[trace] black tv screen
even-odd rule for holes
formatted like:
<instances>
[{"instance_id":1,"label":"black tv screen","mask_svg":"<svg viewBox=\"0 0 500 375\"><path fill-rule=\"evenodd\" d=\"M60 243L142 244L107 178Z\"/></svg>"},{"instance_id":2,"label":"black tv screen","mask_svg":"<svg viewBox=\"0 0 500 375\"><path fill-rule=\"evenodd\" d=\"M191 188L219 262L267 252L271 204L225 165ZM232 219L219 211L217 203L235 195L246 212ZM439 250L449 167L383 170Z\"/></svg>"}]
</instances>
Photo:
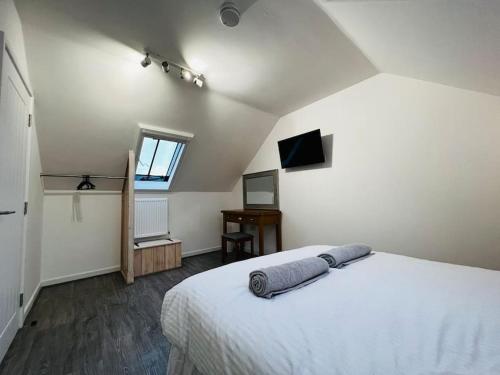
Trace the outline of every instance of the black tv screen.
<instances>
[{"instance_id":1,"label":"black tv screen","mask_svg":"<svg viewBox=\"0 0 500 375\"><path fill-rule=\"evenodd\" d=\"M288 168L312 164L321 163L325 161L322 144L321 133L319 129L313 131L279 141L278 144L282 168Z\"/></svg>"}]
</instances>

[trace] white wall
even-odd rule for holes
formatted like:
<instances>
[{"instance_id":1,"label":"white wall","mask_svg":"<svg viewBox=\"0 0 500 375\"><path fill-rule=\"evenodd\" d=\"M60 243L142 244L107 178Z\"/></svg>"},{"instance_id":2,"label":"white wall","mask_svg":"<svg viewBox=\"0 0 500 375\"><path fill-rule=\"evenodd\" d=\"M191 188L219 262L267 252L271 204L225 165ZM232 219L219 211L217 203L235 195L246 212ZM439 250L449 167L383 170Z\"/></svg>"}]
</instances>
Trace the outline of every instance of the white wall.
<instances>
[{"instance_id":1,"label":"white wall","mask_svg":"<svg viewBox=\"0 0 500 375\"><path fill-rule=\"evenodd\" d=\"M29 141L30 150L27 161L28 167L27 196L29 204L29 208L25 223L26 223L24 243L25 248L24 253L24 266L23 279L21 283L25 301L24 314L27 314L34 300L39 289L40 279L41 257L41 242L43 199L43 188L39 176L41 169L40 157L36 127L33 119L33 124L30 130ZM23 31L19 16L13 1L11 0L0 0L0 31L4 32L6 37L6 41L10 50L14 56L16 64L26 82L30 85L30 80L25 48Z\"/></svg>"},{"instance_id":2,"label":"white wall","mask_svg":"<svg viewBox=\"0 0 500 375\"><path fill-rule=\"evenodd\" d=\"M86 277L118 270L120 265L121 217L121 193L101 192L80 193L80 204L81 220L77 218L74 211L76 207L75 194L70 192L46 192L44 199L42 253L42 284L46 285Z\"/></svg>"},{"instance_id":3,"label":"white wall","mask_svg":"<svg viewBox=\"0 0 500 375\"><path fill-rule=\"evenodd\" d=\"M80 193L81 221L75 217L74 192L54 191L46 191L44 199L43 223L42 274L42 285L48 285L115 271L119 269L120 262L121 220L121 193L99 191ZM169 224L172 237L183 240L183 257L220 249L220 235L222 231L222 216L219 210L231 208L231 192L208 192L204 193L190 192L167 193L169 201ZM163 195L150 193L137 193L136 196L149 197Z\"/></svg>"},{"instance_id":4,"label":"white wall","mask_svg":"<svg viewBox=\"0 0 500 375\"><path fill-rule=\"evenodd\" d=\"M333 134L333 159L332 166L320 169L308 168L298 171L280 170L280 203L283 214L283 236L285 249L312 244L339 244L353 242L366 242L378 250L455 263L500 269L500 98L483 94L386 74L381 74L281 118L248 167L247 173L280 167L276 141L320 127L323 135ZM233 202L241 202L241 182L233 190Z\"/></svg>"},{"instance_id":5,"label":"white wall","mask_svg":"<svg viewBox=\"0 0 500 375\"><path fill-rule=\"evenodd\" d=\"M231 193L227 192L175 192L166 194L169 201L169 225L172 238L183 240L182 250L184 256L194 255L207 251L217 250L220 249L220 236L222 232L222 217L221 210L231 208ZM135 196L148 197L161 196L166 195L159 193L154 194L150 193L137 192Z\"/></svg>"}]
</instances>

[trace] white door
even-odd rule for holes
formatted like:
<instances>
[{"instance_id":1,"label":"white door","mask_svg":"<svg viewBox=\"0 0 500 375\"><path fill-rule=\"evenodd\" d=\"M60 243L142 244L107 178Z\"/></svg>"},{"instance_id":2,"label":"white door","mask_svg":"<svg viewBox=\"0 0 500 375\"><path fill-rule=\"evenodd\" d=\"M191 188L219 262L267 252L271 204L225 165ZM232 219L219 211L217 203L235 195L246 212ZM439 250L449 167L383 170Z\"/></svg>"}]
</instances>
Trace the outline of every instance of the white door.
<instances>
[{"instance_id":1,"label":"white door","mask_svg":"<svg viewBox=\"0 0 500 375\"><path fill-rule=\"evenodd\" d=\"M30 97L3 43L3 34L0 32L0 44L2 48L0 56L0 207L0 362L6 352L17 331L20 311L19 301L23 234L24 198L26 180L25 169L27 124L29 112Z\"/></svg>"}]
</instances>

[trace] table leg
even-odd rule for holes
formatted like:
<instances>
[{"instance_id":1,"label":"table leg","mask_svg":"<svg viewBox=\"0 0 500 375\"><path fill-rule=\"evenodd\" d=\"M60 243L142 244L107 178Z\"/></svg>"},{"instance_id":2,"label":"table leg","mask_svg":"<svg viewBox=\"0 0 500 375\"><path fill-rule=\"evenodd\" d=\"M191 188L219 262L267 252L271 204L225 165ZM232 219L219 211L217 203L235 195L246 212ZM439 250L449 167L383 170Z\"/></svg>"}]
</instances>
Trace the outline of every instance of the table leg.
<instances>
[{"instance_id":1,"label":"table leg","mask_svg":"<svg viewBox=\"0 0 500 375\"><path fill-rule=\"evenodd\" d=\"M263 256L264 254L264 225L260 224L259 224L258 228L259 236L259 256Z\"/></svg>"},{"instance_id":2,"label":"table leg","mask_svg":"<svg viewBox=\"0 0 500 375\"><path fill-rule=\"evenodd\" d=\"M227 256L227 239L226 241L223 237L222 242L222 263L224 264L226 260Z\"/></svg>"},{"instance_id":3,"label":"table leg","mask_svg":"<svg viewBox=\"0 0 500 375\"><path fill-rule=\"evenodd\" d=\"M223 232L224 234L227 233L227 222L224 218L223 220Z\"/></svg>"},{"instance_id":4,"label":"table leg","mask_svg":"<svg viewBox=\"0 0 500 375\"><path fill-rule=\"evenodd\" d=\"M276 244L277 250L278 252L282 251L282 238L281 227L281 223L277 223L279 224L276 224Z\"/></svg>"}]
</instances>

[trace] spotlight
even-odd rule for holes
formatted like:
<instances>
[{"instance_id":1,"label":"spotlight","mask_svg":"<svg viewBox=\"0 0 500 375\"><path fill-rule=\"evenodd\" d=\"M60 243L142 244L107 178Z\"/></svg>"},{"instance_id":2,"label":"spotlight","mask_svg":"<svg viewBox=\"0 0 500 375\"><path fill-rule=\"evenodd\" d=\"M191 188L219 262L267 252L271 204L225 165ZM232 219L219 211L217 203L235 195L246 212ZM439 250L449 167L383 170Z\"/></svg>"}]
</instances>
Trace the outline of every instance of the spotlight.
<instances>
[{"instance_id":1,"label":"spotlight","mask_svg":"<svg viewBox=\"0 0 500 375\"><path fill-rule=\"evenodd\" d=\"M164 73L169 73L173 67L174 75L179 77L181 79L192 83L200 88L204 86L205 82L205 78L200 71L194 71L188 67L184 67L174 62L170 61L158 54L151 51L145 52L145 56L141 62L141 66L145 68L149 66L154 62L160 63L161 68Z\"/></svg>"},{"instance_id":2,"label":"spotlight","mask_svg":"<svg viewBox=\"0 0 500 375\"><path fill-rule=\"evenodd\" d=\"M164 73L168 73L170 70L170 66L168 62L166 61L165 61L161 63L162 69Z\"/></svg>"},{"instance_id":3,"label":"spotlight","mask_svg":"<svg viewBox=\"0 0 500 375\"><path fill-rule=\"evenodd\" d=\"M150 56L149 58L149 53L146 53L146 57L141 61L141 65L145 68L149 66L150 64L151 66L151 61L152 63Z\"/></svg>"},{"instance_id":4,"label":"spotlight","mask_svg":"<svg viewBox=\"0 0 500 375\"><path fill-rule=\"evenodd\" d=\"M201 76L197 76L193 79L193 83L199 87L203 87L204 82Z\"/></svg>"},{"instance_id":5,"label":"spotlight","mask_svg":"<svg viewBox=\"0 0 500 375\"><path fill-rule=\"evenodd\" d=\"M181 69L181 71L180 78L188 81L192 79L192 75L191 72L185 69Z\"/></svg>"}]
</instances>

